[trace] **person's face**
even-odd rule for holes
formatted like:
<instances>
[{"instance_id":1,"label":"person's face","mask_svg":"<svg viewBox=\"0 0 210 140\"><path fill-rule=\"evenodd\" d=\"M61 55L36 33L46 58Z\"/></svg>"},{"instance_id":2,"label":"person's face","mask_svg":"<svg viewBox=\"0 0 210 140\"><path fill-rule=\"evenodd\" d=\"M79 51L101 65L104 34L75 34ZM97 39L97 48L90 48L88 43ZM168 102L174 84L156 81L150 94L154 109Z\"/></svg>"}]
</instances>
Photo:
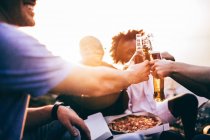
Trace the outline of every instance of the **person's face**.
<instances>
[{"instance_id":1,"label":"person's face","mask_svg":"<svg viewBox=\"0 0 210 140\"><path fill-rule=\"evenodd\" d=\"M85 59L91 61L102 61L103 56L104 54L103 50L88 50L90 51L86 51L83 55L83 59Z\"/></svg>"},{"instance_id":2,"label":"person's face","mask_svg":"<svg viewBox=\"0 0 210 140\"><path fill-rule=\"evenodd\" d=\"M136 43L135 39L132 40L124 41L121 43L119 45L117 49L118 52L119 50L118 54L119 52L121 62L124 63L128 62L131 58L135 52L136 50Z\"/></svg>"},{"instance_id":3,"label":"person's face","mask_svg":"<svg viewBox=\"0 0 210 140\"><path fill-rule=\"evenodd\" d=\"M91 48L89 45L86 49L84 47L83 50L81 52L82 60L88 64L93 65L97 65L101 64L103 57L104 53L103 48L99 49L101 48L95 47Z\"/></svg>"},{"instance_id":4,"label":"person's face","mask_svg":"<svg viewBox=\"0 0 210 140\"><path fill-rule=\"evenodd\" d=\"M33 26L35 25L34 16L34 7L36 4L36 0L6 0L4 9L6 12L8 17L7 18L9 19L9 23L12 24L19 26Z\"/></svg>"}]
</instances>

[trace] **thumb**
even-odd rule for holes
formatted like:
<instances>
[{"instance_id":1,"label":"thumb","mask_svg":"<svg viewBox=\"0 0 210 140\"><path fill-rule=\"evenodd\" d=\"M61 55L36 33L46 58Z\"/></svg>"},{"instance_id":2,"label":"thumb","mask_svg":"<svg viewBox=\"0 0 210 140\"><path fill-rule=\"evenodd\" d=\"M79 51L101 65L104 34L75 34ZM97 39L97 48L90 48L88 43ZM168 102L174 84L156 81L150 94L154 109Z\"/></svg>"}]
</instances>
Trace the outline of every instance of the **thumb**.
<instances>
[{"instance_id":1,"label":"thumb","mask_svg":"<svg viewBox=\"0 0 210 140\"><path fill-rule=\"evenodd\" d=\"M78 130L74 127L72 126L70 122L69 121L66 125L66 127L71 135L76 136L80 135L79 134Z\"/></svg>"}]
</instances>

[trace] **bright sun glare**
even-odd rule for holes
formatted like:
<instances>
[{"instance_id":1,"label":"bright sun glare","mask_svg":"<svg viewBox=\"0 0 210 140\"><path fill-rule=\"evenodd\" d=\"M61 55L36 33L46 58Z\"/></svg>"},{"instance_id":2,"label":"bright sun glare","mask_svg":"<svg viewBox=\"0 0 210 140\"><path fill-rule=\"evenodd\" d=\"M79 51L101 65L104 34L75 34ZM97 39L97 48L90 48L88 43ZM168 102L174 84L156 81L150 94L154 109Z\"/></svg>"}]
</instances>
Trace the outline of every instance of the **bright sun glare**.
<instances>
[{"instance_id":1,"label":"bright sun glare","mask_svg":"<svg viewBox=\"0 0 210 140\"><path fill-rule=\"evenodd\" d=\"M209 32L206 33L206 28L209 28L209 16L207 17L209 10L209 3L207 0L203 0L203 2L199 2L199 0L175 0L171 1L163 0L157 1L147 0L149 1L137 0L131 0L127 1L117 0L105 0L101 1L97 0L91 0L87 1L79 0L74 1L64 0L42 0L44 1L39 1L35 10L36 14L36 25L34 29L29 31L43 43L47 44L48 49L52 51L54 54L62 56L65 59L72 61L78 61L80 57L78 48L80 39L86 35L92 35L98 38L102 43L106 53L105 61L112 63L108 53L111 45L111 40L112 36L117 34L122 31L126 31L129 29L145 29L154 34L156 43L156 49L162 51L168 51L176 57L190 61L190 58L186 58L183 54L187 54L190 48L195 47L196 42L190 42L194 39L198 37L202 34L209 35ZM209 41L208 43L202 46L209 46ZM202 31L199 35L198 30Z\"/></svg>"}]
</instances>

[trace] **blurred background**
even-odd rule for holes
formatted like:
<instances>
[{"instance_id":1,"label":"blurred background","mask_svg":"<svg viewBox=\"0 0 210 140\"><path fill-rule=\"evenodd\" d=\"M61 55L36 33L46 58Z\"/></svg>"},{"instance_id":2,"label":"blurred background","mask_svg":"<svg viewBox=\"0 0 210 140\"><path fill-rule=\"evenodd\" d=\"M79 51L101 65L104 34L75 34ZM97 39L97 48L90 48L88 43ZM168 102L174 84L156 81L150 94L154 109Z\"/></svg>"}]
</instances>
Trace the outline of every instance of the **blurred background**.
<instances>
[{"instance_id":1,"label":"blurred background","mask_svg":"<svg viewBox=\"0 0 210 140\"><path fill-rule=\"evenodd\" d=\"M57 55L59 55L65 59L76 62L80 59L79 51L79 40L86 35L93 35L101 40L106 51L105 61L112 63L108 53L111 45L111 40L112 36L118 34L119 32L126 31L130 29L143 29L154 34L155 50L167 51L174 55L177 61L182 61L193 64L204 65L210 65L210 54L209 56L210 48L210 0L158 0L160 1L152 0L131 0L127 1L117 0L90 0L86 1L82 0L73 1L65 0L45 0L43 1L38 1L37 6L35 10L36 14L36 25L34 29L24 28L23 30L32 34L42 42L47 45L47 48Z\"/></svg>"}]
</instances>

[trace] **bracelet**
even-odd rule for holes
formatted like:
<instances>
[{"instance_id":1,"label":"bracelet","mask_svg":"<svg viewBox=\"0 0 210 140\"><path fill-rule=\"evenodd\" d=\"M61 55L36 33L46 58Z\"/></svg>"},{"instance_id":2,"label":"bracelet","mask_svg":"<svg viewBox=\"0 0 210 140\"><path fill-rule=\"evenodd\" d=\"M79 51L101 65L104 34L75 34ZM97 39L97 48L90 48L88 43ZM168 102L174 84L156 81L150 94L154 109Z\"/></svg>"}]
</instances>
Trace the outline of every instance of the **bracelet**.
<instances>
[{"instance_id":1,"label":"bracelet","mask_svg":"<svg viewBox=\"0 0 210 140\"><path fill-rule=\"evenodd\" d=\"M51 117L55 120L59 119L58 118L57 115L57 111L59 107L60 106L65 104L62 102L56 102L53 107L51 111Z\"/></svg>"}]
</instances>

